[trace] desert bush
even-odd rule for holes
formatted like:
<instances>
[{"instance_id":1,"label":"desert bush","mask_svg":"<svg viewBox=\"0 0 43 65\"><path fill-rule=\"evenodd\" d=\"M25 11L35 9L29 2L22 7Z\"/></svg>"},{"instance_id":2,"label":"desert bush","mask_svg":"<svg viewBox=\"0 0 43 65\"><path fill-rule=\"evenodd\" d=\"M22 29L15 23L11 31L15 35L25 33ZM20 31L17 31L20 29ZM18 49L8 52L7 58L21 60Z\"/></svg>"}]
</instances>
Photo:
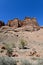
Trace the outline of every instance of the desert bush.
<instances>
[{"instance_id":1,"label":"desert bush","mask_svg":"<svg viewBox=\"0 0 43 65\"><path fill-rule=\"evenodd\" d=\"M32 65L43 65L43 59L41 58L34 58L36 57L32 58L33 61ZM37 62L34 63L35 60Z\"/></svg>"},{"instance_id":2,"label":"desert bush","mask_svg":"<svg viewBox=\"0 0 43 65\"><path fill-rule=\"evenodd\" d=\"M38 60L38 58L33 57L30 59L34 60Z\"/></svg>"},{"instance_id":3,"label":"desert bush","mask_svg":"<svg viewBox=\"0 0 43 65\"><path fill-rule=\"evenodd\" d=\"M15 48L15 46L16 48L15 43L6 43L4 44L7 49L7 47L11 48Z\"/></svg>"},{"instance_id":4,"label":"desert bush","mask_svg":"<svg viewBox=\"0 0 43 65\"><path fill-rule=\"evenodd\" d=\"M12 60L14 59L9 57L5 56L7 57L0 57L0 65L17 65L17 64L16 60Z\"/></svg>"},{"instance_id":5,"label":"desert bush","mask_svg":"<svg viewBox=\"0 0 43 65\"><path fill-rule=\"evenodd\" d=\"M36 65L43 65L43 59L38 59L37 63L38 61L38 64Z\"/></svg>"},{"instance_id":6,"label":"desert bush","mask_svg":"<svg viewBox=\"0 0 43 65\"><path fill-rule=\"evenodd\" d=\"M9 57L12 56L12 52L13 52L12 48L7 48L7 54Z\"/></svg>"},{"instance_id":7,"label":"desert bush","mask_svg":"<svg viewBox=\"0 0 43 65\"><path fill-rule=\"evenodd\" d=\"M7 51L6 56L7 54L10 58L12 56L13 48L15 48L15 44L14 43L10 44L11 43L7 43L6 42L5 47Z\"/></svg>"},{"instance_id":8,"label":"desert bush","mask_svg":"<svg viewBox=\"0 0 43 65\"><path fill-rule=\"evenodd\" d=\"M7 44L5 45L7 52L6 54L10 57L11 55L12 57L12 53L13 51L12 46L10 46Z\"/></svg>"},{"instance_id":9,"label":"desert bush","mask_svg":"<svg viewBox=\"0 0 43 65\"><path fill-rule=\"evenodd\" d=\"M27 46L27 41L23 39L20 40L19 48L25 49L25 46Z\"/></svg>"},{"instance_id":10,"label":"desert bush","mask_svg":"<svg viewBox=\"0 0 43 65\"><path fill-rule=\"evenodd\" d=\"M43 58L34 58L36 57L29 59L21 59L21 65L43 65Z\"/></svg>"},{"instance_id":11,"label":"desert bush","mask_svg":"<svg viewBox=\"0 0 43 65\"><path fill-rule=\"evenodd\" d=\"M22 58L21 63L21 65L33 65L29 62L30 61L25 59L23 60Z\"/></svg>"}]
</instances>

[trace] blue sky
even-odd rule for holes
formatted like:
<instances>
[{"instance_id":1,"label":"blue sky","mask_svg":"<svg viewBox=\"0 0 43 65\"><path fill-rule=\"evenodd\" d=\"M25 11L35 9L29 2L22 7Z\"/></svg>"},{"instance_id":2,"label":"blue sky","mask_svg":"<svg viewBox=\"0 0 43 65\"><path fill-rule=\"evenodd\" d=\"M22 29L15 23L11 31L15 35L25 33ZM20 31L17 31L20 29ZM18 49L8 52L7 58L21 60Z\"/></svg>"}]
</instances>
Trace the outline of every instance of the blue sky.
<instances>
[{"instance_id":1,"label":"blue sky","mask_svg":"<svg viewBox=\"0 0 43 65\"><path fill-rule=\"evenodd\" d=\"M8 21L9 20L14 18L18 18L22 20L22 18L23 20L25 16L36 17L39 24L39 25L43 25L43 0L0 0L0 20L3 20L6 24Z\"/></svg>"}]
</instances>

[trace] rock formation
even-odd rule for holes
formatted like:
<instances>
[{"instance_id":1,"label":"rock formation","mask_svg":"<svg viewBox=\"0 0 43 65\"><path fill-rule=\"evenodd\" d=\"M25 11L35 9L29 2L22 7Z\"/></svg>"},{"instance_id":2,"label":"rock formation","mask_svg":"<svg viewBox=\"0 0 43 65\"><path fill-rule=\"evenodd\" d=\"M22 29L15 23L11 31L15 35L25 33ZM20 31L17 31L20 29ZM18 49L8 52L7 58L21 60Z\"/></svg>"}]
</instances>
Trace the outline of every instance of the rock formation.
<instances>
[{"instance_id":1,"label":"rock formation","mask_svg":"<svg viewBox=\"0 0 43 65\"><path fill-rule=\"evenodd\" d=\"M17 29L18 25L18 19L13 19L15 20L9 20L8 22L8 26L12 27L16 27Z\"/></svg>"},{"instance_id":2,"label":"rock formation","mask_svg":"<svg viewBox=\"0 0 43 65\"><path fill-rule=\"evenodd\" d=\"M35 18L25 17L24 21L23 19L22 21L16 18L17 19L10 20L9 19L8 24L4 25L6 24L3 24L3 22L0 22L0 28L1 26L0 31L0 65L9 65L7 64L12 65L43 65L43 27L40 27L39 24L38 24L36 19ZM14 59L14 64L13 62Z\"/></svg>"},{"instance_id":3,"label":"rock formation","mask_svg":"<svg viewBox=\"0 0 43 65\"><path fill-rule=\"evenodd\" d=\"M25 19L21 22L21 26L25 27L23 26L25 26L29 28L31 27L30 31L32 29L33 30L39 30L40 28L40 27L36 19L36 18L25 17Z\"/></svg>"},{"instance_id":4,"label":"rock formation","mask_svg":"<svg viewBox=\"0 0 43 65\"><path fill-rule=\"evenodd\" d=\"M19 31L21 29L27 31L36 31L40 29L40 27L36 19L36 18L25 17L24 20L20 20L17 18L12 19L14 20L9 20L6 26L8 26L12 28L17 30L17 32L19 27ZM0 21L0 27L6 24L4 24L4 23Z\"/></svg>"},{"instance_id":5,"label":"rock formation","mask_svg":"<svg viewBox=\"0 0 43 65\"><path fill-rule=\"evenodd\" d=\"M1 21L0 22L0 27L5 26L5 23Z\"/></svg>"},{"instance_id":6,"label":"rock formation","mask_svg":"<svg viewBox=\"0 0 43 65\"><path fill-rule=\"evenodd\" d=\"M21 24L18 18L14 18L16 19L10 20L8 22L8 26L12 27L17 28L21 26Z\"/></svg>"}]
</instances>

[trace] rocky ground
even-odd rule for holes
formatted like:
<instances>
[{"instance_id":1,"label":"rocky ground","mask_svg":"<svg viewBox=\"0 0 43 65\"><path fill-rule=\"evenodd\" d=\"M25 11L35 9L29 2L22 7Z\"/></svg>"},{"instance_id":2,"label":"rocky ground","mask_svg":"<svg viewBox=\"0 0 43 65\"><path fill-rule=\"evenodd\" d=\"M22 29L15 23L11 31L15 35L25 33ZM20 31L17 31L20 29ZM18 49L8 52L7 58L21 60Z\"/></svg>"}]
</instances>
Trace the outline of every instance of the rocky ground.
<instances>
[{"instance_id":1,"label":"rocky ground","mask_svg":"<svg viewBox=\"0 0 43 65\"><path fill-rule=\"evenodd\" d=\"M4 27L0 28L0 55L2 57L4 56L5 57L4 60L6 57L10 57L10 58L16 59L17 62L17 65L21 65L21 62L24 63L24 64L22 64L22 65L38 65L38 63L40 63L43 62L43 28L40 28L40 30L37 31L30 31L28 30L26 31L24 30L24 28L23 29L22 28L13 29L10 27L7 26L5 28ZM27 64L25 64L26 61L27 61ZM42 59L38 61L38 59ZM39 65L43 65L43 63ZM31 63L31 64L28 64ZM42 61L41 61L42 60ZM13 65L13 64L12 65Z\"/></svg>"},{"instance_id":2,"label":"rocky ground","mask_svg":"<svg viewBox=\"0 0 43 65\"><path fill-rule=\"evenodd\" d=\"M0 21L0 65L43 65L43 25L41 28L39 25L36 18L25 17L24 20L19 20L18 18L12 19L14 20L9 20L7 23L6 25L3 21Z\"/></svg>"}]
</instances>

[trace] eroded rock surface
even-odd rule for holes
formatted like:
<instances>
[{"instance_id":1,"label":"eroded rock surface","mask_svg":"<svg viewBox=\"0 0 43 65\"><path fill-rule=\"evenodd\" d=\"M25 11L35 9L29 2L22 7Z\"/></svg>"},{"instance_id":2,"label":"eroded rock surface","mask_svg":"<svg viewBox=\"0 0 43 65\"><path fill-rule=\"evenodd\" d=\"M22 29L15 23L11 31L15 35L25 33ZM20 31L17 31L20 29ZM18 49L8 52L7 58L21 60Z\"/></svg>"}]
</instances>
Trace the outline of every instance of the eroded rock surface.
<instances>
[{"instance_id":1,"label":"eroded rock surface","mask_svg":"<svg viewBox=\"0 0 43 65\"><path fill-rule=\"evenodd\" d=\"M16 19L9 21L7 25L6 26L2 26L0 29L0 56L3 57L3 56L7 59L6 57L9 57L9 64L10 62L10 58L12 57L14 61L16 58L17 65L25 65L23 64L29 65L29 64L33 65L37 65L41 64L39 65L43 64L43 27L40 27L35 18L32 18L26 17L23 21ZM4 58L0 59L0 63L0 65L2 61L1 60L3 60L3 59ZM4 61L2 62L6 63ZM7 62L6 59L5 61Z\"/></svg>"}]
</instances>

